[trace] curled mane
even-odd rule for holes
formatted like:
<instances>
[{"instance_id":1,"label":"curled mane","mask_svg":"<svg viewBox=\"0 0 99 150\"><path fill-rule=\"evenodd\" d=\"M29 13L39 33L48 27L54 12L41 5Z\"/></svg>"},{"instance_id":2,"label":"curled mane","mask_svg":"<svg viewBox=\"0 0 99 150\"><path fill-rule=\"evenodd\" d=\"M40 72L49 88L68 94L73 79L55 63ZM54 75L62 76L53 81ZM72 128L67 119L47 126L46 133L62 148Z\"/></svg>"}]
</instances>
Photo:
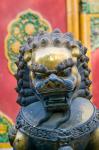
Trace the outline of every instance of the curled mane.
<instances>
[{"instance_id":1,"label":"curled mane","mask_svg":"<svg viewBox=\"0 0 99 150\"><path fill-rule=\"evenodd\" d=\"M18 62L16 62L16 63L18 67L17 74L15 75L17 80L17 86L16 91L17 91L19 96L18 97L17 101L20 105L25 106L36 101L38 101L38 99L35 94L35 90L34 92L32 87L31 89L29 74L30 71L26 61L24 59L24 54L29 51L35 50L41 47L46 47L50 46L57 47L67 47L71 52L73 48L77 48L79 49L79 53L77 57L77 61L76 66L78 69L79 74L80 72L81 78L81 82L78 90L75 97L83 97L90 100L92 96L91 95L89 87L90 87L91 82L89 78L90 72L90 70L88 66L89 59L86 55L87 51L87 48L82 45L81 42L75 40L71 33L62 33L60 30L56 29L51 33L41 32L34 36L28 38L27 43L20 48L20 53ZM32 58L32 55L31 56Z\"/></svg>"}]
</instances>

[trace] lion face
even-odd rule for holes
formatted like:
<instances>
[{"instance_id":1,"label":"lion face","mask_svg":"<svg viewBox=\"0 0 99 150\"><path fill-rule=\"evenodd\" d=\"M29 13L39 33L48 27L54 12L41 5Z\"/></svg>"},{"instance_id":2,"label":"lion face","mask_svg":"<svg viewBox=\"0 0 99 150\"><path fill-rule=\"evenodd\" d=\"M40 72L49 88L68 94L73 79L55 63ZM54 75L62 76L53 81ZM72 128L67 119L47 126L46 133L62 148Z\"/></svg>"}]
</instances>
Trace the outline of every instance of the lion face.
<instances>
[{"instance_id":1,"label":"lion face","mask_svg":"<svg viewBox=\"0 0 99 150\"><path fill-rule=\"evenodd\" d=\"M87 51L87 48L82 45L80 41L75 40L71 33L63 33L58 29L56 29L49 33L47 32L40 32L32 37L29 37L27 41L20 49L20 52L19 61L15 63L18 67L18 72L16 76L18 82L18 86L17 91L19 94L19 98L18 100L21 104L24 99L25 103L31 103L26 99L32 99L31 96L34 99L36 93L36 98L38 100L42 99L44 103L45 107L53 109L55 109L55 107L60 108L58 107L64 108L67 104L67 106L70 105L71 100L77 97L83 97L89 99L92 97L90 91L90 86L91 82L89 77L90 71L88 64L89 59L86 55ZM23 80L25 84L24 85L23 82L19 82ZM25 89L26 87L30 89ZM37 97L38 94L39 97ZM26 97L23 96L25 95Z\"/></svg>"},{"instance_id":2,"label":"lion face","mask_svg":"<svg viewBox=\"0 0 99 150\"><path fill-rule=\"evenodd\" d=\"M31 78L32 88L33 86L36 90L45 100L46 102L46 99L51 99L47 101L47 105L51 105L53 104L58 106L59 104L64 105L64 104L67 105L71 99L73 95L74 92L79 85L80 83L80 76L76 67L76 64L74 60L73 61L72 53L68 48L62 47L49 47L45 48L41 48L36 51L33 51L31 61L32 61L31 66Z\"/></svg>"},{"instance_id":3,"label":"lion face","mask_svg":"<svg viewBox=\"0 0 99 150\"><path fill-rule=\"evenodd\" d=\"M49 93L49 95L56 91L56 92L61 90L62 91L72 91L75 87L77 83L77 78L73 73L74 66L75 67L77 67L73 64L75 64L72 58L72 56L70 50L65 48L50 47L48 48L42 49L38 49L33 55L33 67L32 65L33 78L34 78L32 82L33 86L41 93L45 93L48 95Z\"/></svg>"}]
</instances>

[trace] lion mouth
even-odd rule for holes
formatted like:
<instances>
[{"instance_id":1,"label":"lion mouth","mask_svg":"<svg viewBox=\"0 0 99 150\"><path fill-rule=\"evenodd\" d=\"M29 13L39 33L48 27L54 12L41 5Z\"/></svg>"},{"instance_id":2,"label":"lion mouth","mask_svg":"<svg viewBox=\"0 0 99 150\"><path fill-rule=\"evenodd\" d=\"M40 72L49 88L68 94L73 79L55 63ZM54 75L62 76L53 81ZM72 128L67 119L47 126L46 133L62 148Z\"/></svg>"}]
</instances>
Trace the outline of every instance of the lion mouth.
<instances>
[{"instance_id":1,"label":"lion mouth","mask_svg":"<svg viewBox=\"0 0 99 150\"><path fill-rule=\"evenodd\" d=\"M35 84L35 88L38 92L39 94L45 97L48 96L46 97L55 96L57 97L60 96L62 97L63 96L67 97L68 93L72 92L75 88L75 83L73 79L74 78L69 78L65 80L61 79L57 79L54 81L50 81L52 80L48 79L43 82L38 82Z\"/></svg>"},{"instance_id":2,"label":"lion mouth","mask_svg":"<svg viewBox=\"0 0 99 150\"><path fill-rule=\"evenodd\" d=\"M52 95L48 97L45 98L43 103L45 108L49 111L61 111L59 110L63 111L67 110L68 106L69 99L65 96L61 96L58 92L58 95Z\"/></svg>"},{"instance_id":3,"label":"lion mouth","mask_svg":"<svg viewBox=\"0 0 99 150\"><path fill-rule=\"evenodd\" d=\"M49 88L44 88L46 89L41 90L43 89L39 89L38 92L43 95L47 96L56 95L61 95L59 94L63 95L66 95L67 91L66 93L66 88L61 89L59 88L53 88L55 89Z\"/></svg>"}]
</instances>

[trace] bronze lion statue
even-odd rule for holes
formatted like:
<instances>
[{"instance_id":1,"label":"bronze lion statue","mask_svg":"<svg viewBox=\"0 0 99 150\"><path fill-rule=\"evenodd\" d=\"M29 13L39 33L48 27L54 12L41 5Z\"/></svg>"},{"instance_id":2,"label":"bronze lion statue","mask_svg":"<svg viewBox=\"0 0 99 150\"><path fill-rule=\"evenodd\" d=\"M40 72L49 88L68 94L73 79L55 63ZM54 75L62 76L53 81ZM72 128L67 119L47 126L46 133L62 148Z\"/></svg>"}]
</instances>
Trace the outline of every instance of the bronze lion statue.
<instances>
[{"instance_id":1,"label":"bronze lion statue","mask_svg":"<svg viewBox=\"0 0 99 150\"><path fill-rule=\"evenodd\" d=\"M75 40L71 33L62 33L59 29L55 29L52 33L40 32L36 35L32 37L29 37L27 43L20 48L20 52L19 59L16 63L18 67L17 73L15 76L17 80L17 86L16 91L18 92L18 96L17 103L21 105L20 111L17 117L15 126L9 132L9 139L12 146L15 150L79 150L99 150L99 113L95 106L91 102L90 100L92 96L90 92L90 86L91 82L89 78L90 70L88 67L88 63L89 59L86 55L88 49L82 45L80 41Z\"/></svg>"}]
</instances>

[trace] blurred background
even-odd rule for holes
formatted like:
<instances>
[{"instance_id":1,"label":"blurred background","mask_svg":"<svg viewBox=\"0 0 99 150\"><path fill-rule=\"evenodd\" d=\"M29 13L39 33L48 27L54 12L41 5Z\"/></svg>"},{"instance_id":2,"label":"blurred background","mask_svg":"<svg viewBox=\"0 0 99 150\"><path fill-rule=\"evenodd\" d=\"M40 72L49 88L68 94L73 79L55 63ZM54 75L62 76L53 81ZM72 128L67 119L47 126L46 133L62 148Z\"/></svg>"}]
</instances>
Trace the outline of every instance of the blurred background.
<instances>
[{"instance_id":1,"label":"blurred background","mask_svg":"<svg viewBox=\"0 0 99 150\"><path fill-rule=\"evenodd\" d=\"M99 99L98 101L99 93L99 0L1 0L0 3L0 149L9 149L11 148L9 144L7 133L9 128L15 121L16 116L18 112L19 108L18 104L16 104L17 94L15 90L16 85L16 81L14 75L17 69L15 62L19 53L19 47L26 41L28 36L33 35L42 30L49 31L49 32L55 28L59 28L63 32L72 32L75 38L81 41L88 49L88 55L90 59L89 65L92 71L92 76L91 74L92 81L92 85L91 89L93 96L92 101L99 109Z\"/></svg>"}]
</instances>

